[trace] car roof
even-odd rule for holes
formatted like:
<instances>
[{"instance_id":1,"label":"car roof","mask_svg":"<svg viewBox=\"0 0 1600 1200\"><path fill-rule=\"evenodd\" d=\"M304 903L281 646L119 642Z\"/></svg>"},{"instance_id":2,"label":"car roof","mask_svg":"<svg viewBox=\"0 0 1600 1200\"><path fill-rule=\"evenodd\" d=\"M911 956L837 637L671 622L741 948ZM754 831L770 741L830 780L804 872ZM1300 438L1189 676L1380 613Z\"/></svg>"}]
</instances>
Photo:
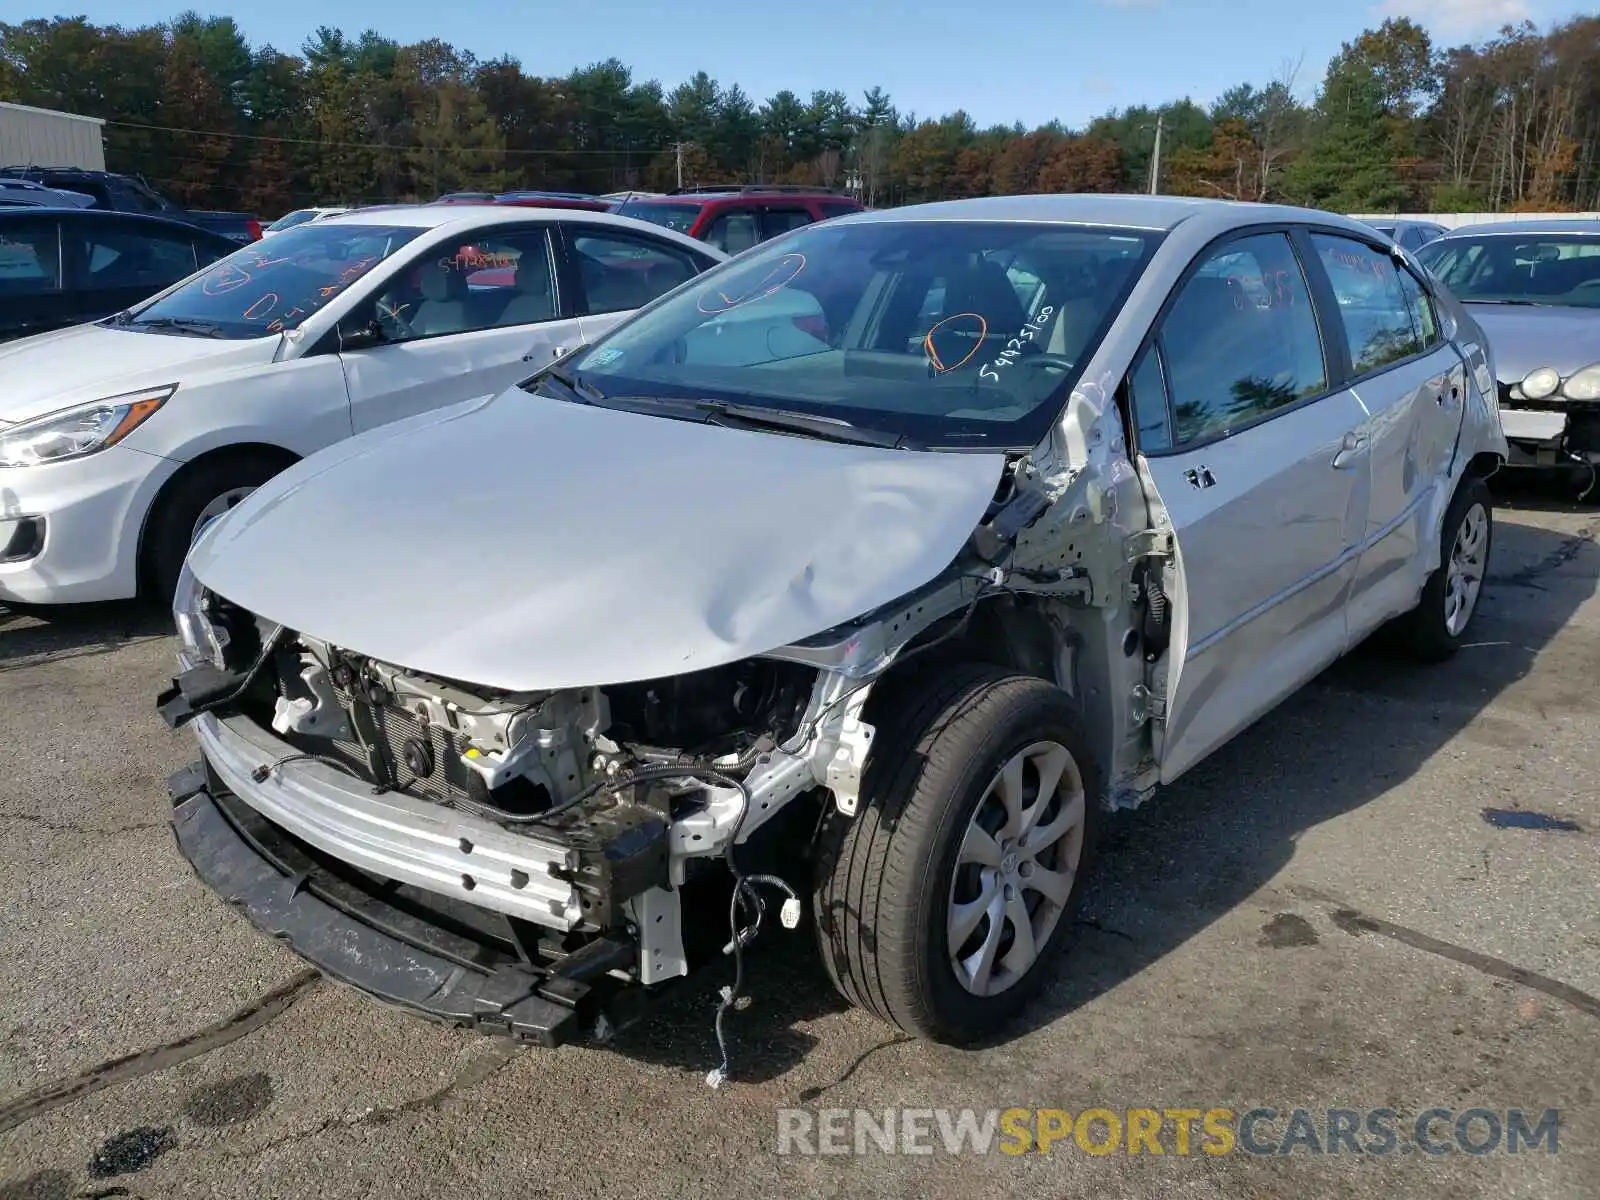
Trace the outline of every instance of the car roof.
<instances>
[{"instance_id":1,"label":"car roof","mask_svg":"<svg viewBox=\"0 0 1600 1200\"><path fill-rule=\"evenodd\" d=\"M463 204L419 204L366 207L323 218L316 222L317 227L375 225L424 229L489 229L504 225L524 224L533 219L555 222L579 222L645 233L703 252L715 249L702 242L658 225L600 210L524 205Z\"/></svg>"},{"instance_id":2,"label":"car roof","mask_svg":"<svg viewBox=\"0 0 1600 1200\"><path fill-rule=\"evenodd\" d=\"M1456 227L1448 231L1442 240L1462 235L1482 236L1487 235L1528 236L1562 236L1578 234L1600 237L1600 219L1551 219L1496 222L1484 222Z\"/></svg>"},{"instance_id":3,"label":"car roof","mask_svg":"<svg viewBox=\"0 0 1600 1200\"><path fill-rule=\"evenodd\" d=\"M849 214L835 218L829 224L844 223L913 221L1034 222L1107 226L1166 232L1191 219L1204 216L1221 217L1224 226L1241 226L1279 222L1310 222L1370 231L1370 226L1340 214L1292 206L1186 197L1095 193L1000 196L936 202Z\"/></svg>"},{"instance_id":4,"label":"car roof","mask_svg":"<svg viewBox=\"0 0 1600 1200\"><path fill-rule=\"evenodd\" d=\"M0 216L24 213L31 217L50 215L79 220L99 220L123 224L142 225L200 235L206 238L227 243L236 248L242 244L214 231L179 220L152 214L133 213L101 209L54 205L26 205L0 208Z\"/></svg>"}]
</instances>

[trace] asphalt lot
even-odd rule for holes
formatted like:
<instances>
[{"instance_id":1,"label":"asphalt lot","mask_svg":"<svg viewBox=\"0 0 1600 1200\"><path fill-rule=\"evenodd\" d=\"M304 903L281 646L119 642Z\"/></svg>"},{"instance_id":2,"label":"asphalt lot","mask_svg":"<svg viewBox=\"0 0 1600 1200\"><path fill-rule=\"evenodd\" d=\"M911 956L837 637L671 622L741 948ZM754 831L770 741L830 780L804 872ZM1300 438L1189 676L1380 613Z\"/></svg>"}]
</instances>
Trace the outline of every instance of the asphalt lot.
<instances>
[{"instance_id":1,"label":"asphalt lot","mask_svg":"<svg viewBox=\"0 0 1600 1200\"><path fill-rule=\"evenodd\" d=\"M717 1059L710 1020L718 976L680 994L610 1047L540 1051L437 1028L306 974L295 956L259 936L191 876L167 833L164 777L193 756L189 737L167 733L153 715L153 695L171 671L164 621L117 607L45 622L0 612L0 1200L122 1196L524 1197L817 1195L1115 1197L1592 1197L1600 1194L1600 597L1600 513L1518 492L1503 510L1475 642L1447 666L1422 671L1363 648L1152 803L1112 821L1074 949L1037 1017L994 1048L964 1053L907 1041L833 999L809 946L773 927L751 969L752 1006L732 1019L737 1082L715 1092L702 1081ZM1010 1107L1229 1108L1560 1109L1559 1153L1323 1156L1087 1155L1065 1142L1046 1155L778 1156L778 1108Z\"/></svg>"}]
</instances>

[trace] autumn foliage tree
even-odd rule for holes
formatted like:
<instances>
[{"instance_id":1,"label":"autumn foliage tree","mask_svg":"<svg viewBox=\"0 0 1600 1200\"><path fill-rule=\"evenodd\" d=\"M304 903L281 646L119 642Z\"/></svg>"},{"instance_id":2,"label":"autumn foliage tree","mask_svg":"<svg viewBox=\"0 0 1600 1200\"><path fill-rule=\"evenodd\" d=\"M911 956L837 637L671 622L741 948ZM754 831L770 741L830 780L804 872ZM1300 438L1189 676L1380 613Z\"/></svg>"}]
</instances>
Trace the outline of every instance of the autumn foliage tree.
<instances>
[{"instance_id":1,"label":"autumn foliage tree","mask_svg":"<svg viewBox=\"0 0 1600 1200\"><path fill-rule=\"evenodd\" d=\"M1156 125L1163 129L1160 191L1243 200L1284 200L1352 211L1415 209L1584 209L1600 207L1600 15L1582 15L1542 31L1525 22L1478 43L1440 48L1417 22L1395 17L1354 35L1335 55L1307 104L1292 66L1233 86L1210 102L1157 96L1071 129L1058 122L981 126L964 110L939 115L904 113L885 90L779 89L763 99L699 71L674 84L636 78L628 64L608 58L557 76L533 76L509 56L482 61L438 38L405 46L374 29L355 35L321 26L294 52L248 42L233 18L186 12L163 24L128 28L69 17L0 23L0 98L104 118L109 165L142 174L175 198L198 207L243 207L269 216L296 205L430 198L444 191L512 187L599 192L737 182L783 182L848 188L872 206L1033 191L1145 191L1151 183Z\"/></svg>"}]
</instances>

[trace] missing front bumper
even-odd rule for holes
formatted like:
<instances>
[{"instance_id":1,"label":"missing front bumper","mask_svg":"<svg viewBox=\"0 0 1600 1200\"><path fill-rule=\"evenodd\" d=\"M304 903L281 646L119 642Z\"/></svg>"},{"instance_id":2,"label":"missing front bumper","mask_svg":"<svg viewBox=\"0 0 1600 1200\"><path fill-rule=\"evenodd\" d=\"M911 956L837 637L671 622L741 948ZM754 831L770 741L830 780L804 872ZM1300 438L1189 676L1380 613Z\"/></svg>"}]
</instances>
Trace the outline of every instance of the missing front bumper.
<instances>
[{"instance_id":1,"label":"missing front bumper","mask_svg":"<svg viewBox=\"0 0 1600 1200\"><path fill-rule=\"evenodd\" d=\"M449 901L371 877L332 861L284 832L233 795L203 761L173 774L168 785L174 805L172 824L179 849L203 881L241 911L260 930L283 941L323 973L406 1010L447 1023L548 1046L590 1036L602 1037L637 1018L648 993L625 979L634 973L637 953L634 943L598 936L572 952L543 948L532 937L499 939L482 931L482 915L451 908Z\"/></svg>"}]
</instances>

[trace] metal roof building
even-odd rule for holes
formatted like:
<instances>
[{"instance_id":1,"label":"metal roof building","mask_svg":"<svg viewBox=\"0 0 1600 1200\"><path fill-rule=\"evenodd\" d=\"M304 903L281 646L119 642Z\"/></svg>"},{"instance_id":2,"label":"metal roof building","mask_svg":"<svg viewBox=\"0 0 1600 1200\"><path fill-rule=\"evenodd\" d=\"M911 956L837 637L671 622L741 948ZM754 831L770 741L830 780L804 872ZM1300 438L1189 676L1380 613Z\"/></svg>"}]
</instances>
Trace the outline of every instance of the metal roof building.
<instances>
[{"instance_id":1,"label":"metal roof building","mask_svg":"<svg viewBox=\"0 0 1600 1200\"><path fill-rule=\"evenodd\" d=\"M0 102L0 166L72 167L93 170L105 170L103 119L37 108L8 102Z\"/></svg>"}]
</instances>

